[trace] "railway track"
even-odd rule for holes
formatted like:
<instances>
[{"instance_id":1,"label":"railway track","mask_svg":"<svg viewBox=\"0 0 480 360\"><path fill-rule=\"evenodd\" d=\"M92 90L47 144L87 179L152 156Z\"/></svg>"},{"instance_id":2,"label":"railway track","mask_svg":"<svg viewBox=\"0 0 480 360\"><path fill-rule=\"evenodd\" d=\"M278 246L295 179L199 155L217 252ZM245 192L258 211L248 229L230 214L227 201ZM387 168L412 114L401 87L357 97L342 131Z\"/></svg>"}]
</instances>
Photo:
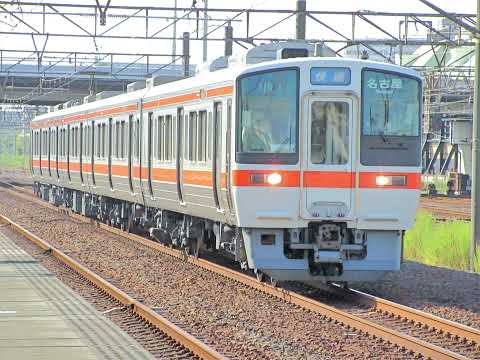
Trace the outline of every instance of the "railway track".
<instances>
[{"instance_id":1,"label":"railway track","mask_svg":"<svg viewBox=\"0 0 480 360\"><path fill-rule=\"evenodd\" d=\"M186 349L195 355L203 359L217 360L228 359L206 344L186 332L165 318L105 280L61 251L57 249L5 216L0 215L0 223L9 225L11 229L33 243L46 253L52 256L109 296L138 316L147 324L153 326L182 346L185 349L178 349L180 346L174 346L179 353L184 353Z\"/></svg>"},{"instance_id":2,"label":"railway track","mask_svg":"<svg viewBox=\"0 0 480 360\"><path fill-rule=\"evenodd\" d=\"M469 199L463 198L434 197L433 198L425 197L421 197L420 202L420 208L425 210L433 214L437 218L442 220L445 219L456 219L469 221L471 219Z\"/></svg>"},{"instance_id":3,"label":"railway track","mask_svg":"<svg viewBox=\"0 0 480 360\"><path fill-rule=\"evenodd\" d=\"M95 223L99 228L163 253L188 262L196 266L223 276L257 290L328 318L345 326L367 334L373 337L377 337L426 358L441 359L457 359L480 358L480 331L445 319L376 297L353 290L348 290L330 286L327 290L341 297L348 298L362 306L358 307L355 311L344 311L333 306L327 305L308 296L308 289L297 291L287 290L268 283L260 282L255 278L239 272L202 259L195 258L190 256L186 258L183 252L170 248L137 235L126 233L120 230L56 207L34 197L23 189L4 183L10 193L54 210L68 213L71 217L87 223Z\"/></svg>"},{"instance_id":4,"label":"railway track","mask_svg":"<svg viewBox=\"0 0 480 360\"><path fill-rule=\"evenodd\" d=\"M459 210L455 209L441 208L437 206L431 205L422 205L421 208L430 212L437 218L440 219L456 219L469 221L471 220L471 216L469 212L467 211Z\"/></svg>"}]
</instances>

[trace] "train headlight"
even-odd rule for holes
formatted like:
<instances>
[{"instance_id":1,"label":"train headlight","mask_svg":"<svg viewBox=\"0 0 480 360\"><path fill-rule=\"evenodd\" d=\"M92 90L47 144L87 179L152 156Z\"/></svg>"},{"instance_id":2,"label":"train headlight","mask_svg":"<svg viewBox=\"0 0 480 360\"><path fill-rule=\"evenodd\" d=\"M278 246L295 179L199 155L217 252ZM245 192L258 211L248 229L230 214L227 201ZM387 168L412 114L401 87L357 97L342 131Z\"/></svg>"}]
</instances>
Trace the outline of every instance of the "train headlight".
<instances>
[{"instance_id":1,"label":"train headlight","mask_svg":"<svg viewBox=\"0 0 480 360\"><path fill-rule=\"evenodd\" d=\"M277 185L281 183L282 182L282 178L281 174L277 173L270 173L272 174L268 174L266 181L271 185Z\"/></svg>"},{"instance_id":2,"label":"train headlight","mask_svg":"<svg viewBox=\"0 0 480 360\"><path fill-rule=\"evenodd\" d=\"M407 182L406 180L406 176L400 175L389 176L379 175L380 176L376 176L376 185L379 186L405 186Z\"/></svg>"},{"instance_id":3,"label":"train headlight","mask_svg":"<svg viewBox=\"0 0 480 360\"><path fill-rule=\"evenodd\" d=\"M376 185L378 186L382 186L391 185L391 181L390 177L386 176L377 176L376 179Z\"/></svg>"}]
</instances>

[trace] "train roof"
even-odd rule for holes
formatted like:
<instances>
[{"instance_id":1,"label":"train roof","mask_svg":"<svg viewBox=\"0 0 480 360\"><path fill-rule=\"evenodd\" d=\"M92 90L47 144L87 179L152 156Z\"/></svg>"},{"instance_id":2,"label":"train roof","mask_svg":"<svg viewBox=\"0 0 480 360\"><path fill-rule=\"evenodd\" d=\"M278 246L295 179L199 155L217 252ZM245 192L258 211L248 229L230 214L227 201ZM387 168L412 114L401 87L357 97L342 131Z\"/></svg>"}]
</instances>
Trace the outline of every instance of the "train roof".
<instances>
[{"instance_id":1,"label":"train roof","mask_svg":"<svg viewBox=\"0 0 480 360\"><path fill-rule=\"evenodd\" d=\"M301 66L306 63L318 66L327 66L348 67L355 71L365 67L379 69L387 71L399 72L419 78L421 77L415 70L397 65L366 60L341 58L335 57L306 57L304 58L296 58L276 60L247 65L245 64L234 64L228 68L211 72L202 72L192 77L134 91L118 95L108 98L80 105L41 115L32 120L33 122L64 117L70 115L85 113L90 111L138 101L140 99L149 99L163 96L167 94L170 96L203 86L208 88L211 85L232 84L237 77L247 73L288 66Z\"/></svg>"}]
</instances>

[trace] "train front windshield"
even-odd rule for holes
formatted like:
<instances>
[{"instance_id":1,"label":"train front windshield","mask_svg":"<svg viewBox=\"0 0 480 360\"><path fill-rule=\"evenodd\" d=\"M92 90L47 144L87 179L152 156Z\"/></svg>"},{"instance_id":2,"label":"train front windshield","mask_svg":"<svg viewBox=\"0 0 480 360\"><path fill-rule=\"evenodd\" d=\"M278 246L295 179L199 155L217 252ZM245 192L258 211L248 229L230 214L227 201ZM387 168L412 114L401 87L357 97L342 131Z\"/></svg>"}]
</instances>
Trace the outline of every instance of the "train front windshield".
<instances>
[{"instance_id":1,"label":"train front windshield","mask_svg":"<svg viewBox=\"0 0 480 360\"><path fill-rule=\"evenodd\" d=\"M362 70L362 107L361 148L361 161L363 165L388 166L418 166L420 162L420 131L421 109L421 85L418 79L400 74L375 70Z\"/></svg>"},{"instance_id":2,"label":"train front windshield","mask_svg":"<svg viewBox=\"0 0 480 360\"><path fill-rule=\"evenodd\" d=\"M298 162L298 69L279 69L249 74L239 79L238 84L238 96L237 161L241 163L274 163L293 164Z\"/></svg>"}]
</instances>

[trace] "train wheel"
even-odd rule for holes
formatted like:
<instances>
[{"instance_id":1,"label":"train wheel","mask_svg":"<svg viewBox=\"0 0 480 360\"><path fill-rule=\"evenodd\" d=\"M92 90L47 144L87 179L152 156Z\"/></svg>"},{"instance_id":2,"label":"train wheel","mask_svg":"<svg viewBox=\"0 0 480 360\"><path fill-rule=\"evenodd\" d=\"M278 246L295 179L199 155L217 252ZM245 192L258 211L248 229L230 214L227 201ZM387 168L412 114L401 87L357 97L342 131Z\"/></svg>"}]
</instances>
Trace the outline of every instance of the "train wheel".
<instances>
[{"instance_id":1,"label":"train wheel","mask_svg":"<svg viewBox=\"0 0 480 360\"><path fill-rule=\"evenodd\" d=\"M255 271L256 277L259 282L263 282L264 280L264 275L261 271L256 269Z\"/></svg>"}]
</instances>

